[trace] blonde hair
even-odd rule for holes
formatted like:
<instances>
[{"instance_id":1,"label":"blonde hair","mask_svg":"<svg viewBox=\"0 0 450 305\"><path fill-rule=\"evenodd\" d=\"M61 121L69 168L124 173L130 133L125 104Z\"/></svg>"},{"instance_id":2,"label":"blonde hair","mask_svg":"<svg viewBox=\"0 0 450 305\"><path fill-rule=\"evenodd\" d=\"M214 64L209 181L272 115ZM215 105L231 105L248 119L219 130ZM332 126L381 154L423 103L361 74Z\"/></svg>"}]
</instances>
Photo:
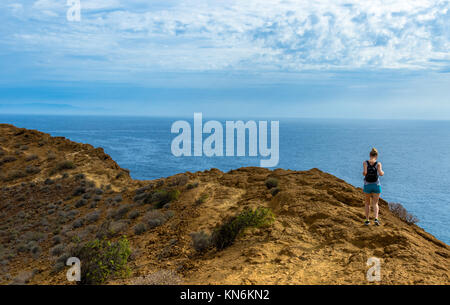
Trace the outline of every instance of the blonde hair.
<instances>
[{"instance_id":1,"label":"blonde hair","mask_svg":"<svg viewBox=\"0 0 450 305\"><path fill-rule=\"evenodd\" d=\"M378 155L378 151L377 149L373 147L371 151L370 152L370 156L373 157L377 157Z\"/></svg>"}]
</instances>

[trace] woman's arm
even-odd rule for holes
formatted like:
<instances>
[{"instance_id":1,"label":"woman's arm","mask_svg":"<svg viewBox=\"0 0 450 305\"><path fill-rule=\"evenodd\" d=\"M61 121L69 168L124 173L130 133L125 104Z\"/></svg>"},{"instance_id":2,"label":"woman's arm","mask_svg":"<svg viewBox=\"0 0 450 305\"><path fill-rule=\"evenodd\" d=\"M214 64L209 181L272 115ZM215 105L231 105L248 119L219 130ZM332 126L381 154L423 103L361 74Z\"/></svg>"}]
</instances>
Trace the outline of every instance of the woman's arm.
<instances>
[{"instance_id":1,"label":"woman's arm","mask_svg":"<svg viewBox=\"0 0 450 305\"><path fill-rule=\"evenodd\" d=\"M380 176L384 176L384 171L382 169L382 164L380 163L378 163L378 172Z\"/></svg>"},{"instance_id":2,"label":"woman's arm","mask_svg":"<svg viewBox=\"0 0 450 305\"><path fill-rule=\"evenodd\" d=\"M367 174L367 166L366 162L363 162L363 176L366 176Z\"/></svg>"}]
</instances>

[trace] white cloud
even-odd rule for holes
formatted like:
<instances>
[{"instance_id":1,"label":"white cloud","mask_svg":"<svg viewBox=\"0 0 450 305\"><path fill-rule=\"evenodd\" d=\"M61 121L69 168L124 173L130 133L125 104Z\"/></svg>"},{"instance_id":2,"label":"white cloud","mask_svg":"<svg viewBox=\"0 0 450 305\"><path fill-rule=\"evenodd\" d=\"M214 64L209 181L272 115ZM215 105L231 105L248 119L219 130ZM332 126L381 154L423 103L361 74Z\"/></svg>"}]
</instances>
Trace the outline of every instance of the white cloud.
<instances>
[{"instance_id":1,"label":"white cloud","mask_svg":"<svg viewBox=\"0 0 450 305\"><path fill-rule=\"evenodd\" d=\"M65 5L66 3L65 1L51 0L39 0L33 3L33 8L37 10L47 11L50 10L55 10Z\"/></svg>"},{"instance_id":2,"label":"white cloud","mask_svg":"<svg viewBox=\"0 0 450 305\"><path fill-rule=\"evenodd\" d=\"M58 23L54 25L45 24L41 30L30 27L15 36L17 45L35 43L47 53L59 54L64 53L104 56L116 69L145 70L217 70L294 71L336 69L440 69L450 61L450 5L448 1L417 0L327 1L263 0L229 1L208 1L192 0L163 2L155 1L158 5L153 7L145 1L130 1L82 0L82 23L70 23L64 20L64 0L38 0L34 4L35 11L28 14L42 14L39 18Z\"/></svg>"},{"instance_id":3,"label":"white cloud","mask_svg":"<svg viewBox=\"0 0 450 305\"><path fill-rule=\"evenodd\" d=\"M91 0L87 1L85 0L81 0L81 3L82 9L87 10L111 9L122 7L119 0Z\"/></svg>"}]
</instances>

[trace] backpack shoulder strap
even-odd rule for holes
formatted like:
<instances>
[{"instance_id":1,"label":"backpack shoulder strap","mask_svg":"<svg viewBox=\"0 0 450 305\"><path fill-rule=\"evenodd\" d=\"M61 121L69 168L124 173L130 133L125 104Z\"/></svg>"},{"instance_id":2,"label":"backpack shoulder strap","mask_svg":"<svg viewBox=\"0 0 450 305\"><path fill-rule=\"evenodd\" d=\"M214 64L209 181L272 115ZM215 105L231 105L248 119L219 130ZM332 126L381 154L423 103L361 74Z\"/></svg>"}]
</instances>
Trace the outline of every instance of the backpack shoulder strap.
<instances>
[{"instance_id":1,"label":"backpack shoulder strap","mask_svg":"<svg viewBox=\"0 0 450 305\"><path fill-rule=\"evenodd\" d=\"M375 161L375 162L372 166L368 160L366 161L367 163L368 169L369 167L372 168L377 169L377 165L378 161Z\"/></svg>"}]
</instances>

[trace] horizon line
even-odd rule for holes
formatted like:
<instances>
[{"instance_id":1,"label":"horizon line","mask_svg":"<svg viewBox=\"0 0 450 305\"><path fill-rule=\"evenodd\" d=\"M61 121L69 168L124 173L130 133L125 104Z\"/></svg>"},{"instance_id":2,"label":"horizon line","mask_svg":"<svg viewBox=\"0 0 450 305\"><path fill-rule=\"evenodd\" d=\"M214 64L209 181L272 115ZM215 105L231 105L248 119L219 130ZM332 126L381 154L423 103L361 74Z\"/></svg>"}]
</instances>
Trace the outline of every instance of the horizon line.
<instances>
[{"instance_id":1,"label":"horizon line","mask_svg":"<svg viewBox=\"0 0 450 305\"><path fill-rule=\"evenodd\" d=\"M202 115L210 118L205 120L212 120L216 119L221 120L228 120L232 119L236 120L249 119L269 119L274 120L278 117L280 119L291 119L314 120L368 120L375 121L379 120L402 121L450 121L450 119L443 119L439 118L435 119L425 118L385 118L363 117L312 117L292 116L270 116L266 115L254 116L245 116L241 117L235 116L226 116L205 115L203 112L197 111L204 114ZM0 113L0 117L3 116L47 116L62 117L66 116L79 117L121 117L150 118L193 119L194 113L198 113L194 111L191 115L169 115L161 114L157 115L129 114L117 114L85 113L87 114L75 113L72 114L64 113Z\"/></svg>"}]
</instances>

